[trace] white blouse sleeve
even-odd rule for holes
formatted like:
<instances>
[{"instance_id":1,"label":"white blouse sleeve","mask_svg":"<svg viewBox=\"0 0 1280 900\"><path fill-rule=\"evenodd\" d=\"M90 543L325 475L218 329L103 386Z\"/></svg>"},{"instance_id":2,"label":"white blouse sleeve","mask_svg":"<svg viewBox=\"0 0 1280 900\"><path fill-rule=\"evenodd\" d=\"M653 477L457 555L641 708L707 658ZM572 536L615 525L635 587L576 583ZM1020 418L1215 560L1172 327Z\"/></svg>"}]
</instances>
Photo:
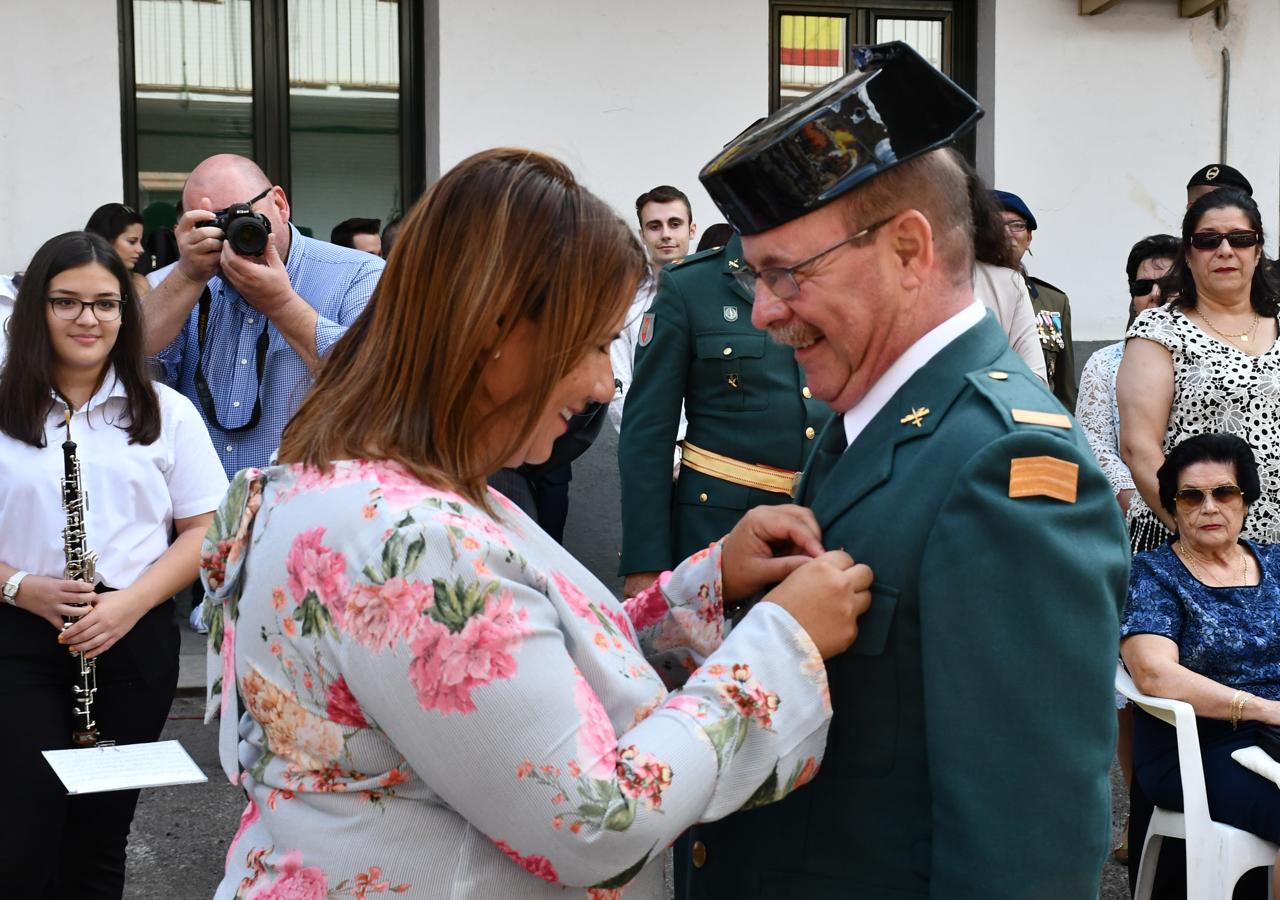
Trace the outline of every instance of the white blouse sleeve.
<instances>
[{"instance_id":1,"label":"white blouse sleeve","mask_svg":"<svg viewBox=\"0 0 1280 900\"><path fill-rule=\"evenodd\" d=\"M1076 414L1092 450L1115 493L1134 488L1133 476L1121 457L1115 425L1115 387L1116 365L1107 349L1092 354L1083 367L1076 410Z\"/></svg>"},{"instance_id":2,"label":"white blouse sleeve","mask_svg":"<svg viewBox=\"0 0 1280 900\"><path fill-rule=\"evenodd\" d=\"M161 402L162 431L169 445L170 466L165 476L176 520L214 511L228 488L228 481L205 424L189 399L164 385L156 382L155 387Z\"/></svg>"}]
</instances>

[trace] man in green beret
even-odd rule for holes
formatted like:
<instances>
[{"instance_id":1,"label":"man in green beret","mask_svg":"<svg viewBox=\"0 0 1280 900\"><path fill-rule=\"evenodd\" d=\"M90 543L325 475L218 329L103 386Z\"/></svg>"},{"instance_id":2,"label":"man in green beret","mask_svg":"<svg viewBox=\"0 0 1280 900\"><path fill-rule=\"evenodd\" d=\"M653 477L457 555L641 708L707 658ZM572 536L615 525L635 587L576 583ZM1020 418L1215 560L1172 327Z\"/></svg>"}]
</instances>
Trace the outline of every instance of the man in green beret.
<instances>
[{"instance_id":1,"label":"man in green beret","mask_svg":"<svg viewBox=\"0 0 1280 900\"><path fill-rule=\"evenodd\" d=\"M823 433L800 487L829 548L842 548L875 572L872 607L859 619L857 641L825 667L834 713L824 758L812 783L793 791L792 773L778 771L740 812L693 830L690 898L1021 900L1094 900L1111 838L1109 767L1116 737L1112 687L1129 556L1124 526L1108 485L1073 419L1010 348L1003 330L971 294L972 228L965 192L967 166L947 145L981 114L975 102L905 45L896 43L855 51L852 74L742 136L704 169L701 180L726 217L743 235L742 282L754 285L753 322L795 352L812 392L838 414Z\"/></svg>"},{"instance_id":2,"label":"man in green beret","mask_svg":"<svg viewBox=\"0 0 1280 900\"><path fill-rule=\"evenodd\" d=\"M619 442L623 534L620 567L628 597L648 586L660 573L727 534L747 510L758 505L791 502L795 480L831 410L813 398L789 349L774 343L752 324L752 295L734 277L742 264L740 239L735 235L726 245L692 255L661 270L656 298L640 318L630 385L625 396ZM677 480L672 480L672 449L678 439L682 402L688 419Z\"/></svg>"}]
</instances>

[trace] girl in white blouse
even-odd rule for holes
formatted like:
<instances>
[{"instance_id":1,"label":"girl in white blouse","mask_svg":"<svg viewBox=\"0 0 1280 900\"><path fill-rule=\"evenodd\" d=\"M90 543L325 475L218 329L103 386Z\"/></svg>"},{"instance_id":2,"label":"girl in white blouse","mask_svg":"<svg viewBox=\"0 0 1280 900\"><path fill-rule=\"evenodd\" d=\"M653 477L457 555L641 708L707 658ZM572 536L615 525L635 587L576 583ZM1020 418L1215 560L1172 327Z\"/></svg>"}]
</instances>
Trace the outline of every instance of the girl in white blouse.
<instances>
[{"instance_id":1,"label":"girl in white blouse","mask_svg":"<svg viewBox=\"0 0 1280 900\"><path fill-rule=\"evenodd\" d=\"M123 889L125 848L138 791L100 793L70 798L40 753L73 746L72 687L80 670L70 650L95 660L97 689L91 709L102 739L124 744L156 740L162 729L176 687L178 644L171 596L196 577L201 539L227 483L201 419L187 399L151 380L142 350L142 322L125 267L110 245L97 235L74 231L51 239L38 250L21 285L9 327L9 353L0 374L0 579L5 603L0 604L0 720L10 725L0 747L0 766L9 782L0 797L0 820L8 824L0 848L0 884L26 897L121 897ZM87 547L98 554L95 583L64 579L63 441L76 442L83 490L90 500L83 521Z\"/></svg>"}]
</instances>

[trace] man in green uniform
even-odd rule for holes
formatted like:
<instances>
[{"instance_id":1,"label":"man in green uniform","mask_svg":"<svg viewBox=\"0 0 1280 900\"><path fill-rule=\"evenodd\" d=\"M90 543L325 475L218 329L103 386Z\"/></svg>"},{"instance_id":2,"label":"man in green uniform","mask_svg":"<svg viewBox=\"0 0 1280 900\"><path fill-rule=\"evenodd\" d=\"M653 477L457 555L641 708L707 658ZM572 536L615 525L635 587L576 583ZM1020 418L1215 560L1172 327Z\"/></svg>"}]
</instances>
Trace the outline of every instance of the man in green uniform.
<instances>
[{"instance_id":1,"label":"man in green uniform","mask_svg":"<svg viewBox=\"0 0 1280 900\"><path fill-rule=\"evenodd\" d=\"M700 178L726 218L743 236L743 280L754 285L753 321L795 351L813 393L838 413L823 433L800 487L829 548L841 547L875 572L872 606L859 620L856 644L826 664L834 715L825 755L813 783L785 798L694 829L689 897L842 900L933 897L939 900L1093 900L1111 837L1109 767L1115 736L1112 687L1129 556L1120 512L1079 428L1009 346L1004 332L971 294L972 228L965 197L966 166L946 145L981 114L976 103L902 42L855 50L850 74L743 135L705 168ZM814 135L839 136L837 153Z\"/></svg>"},{"instance_id":2,"label":"man in green uniform","mask_svg":"<svg viewBox=\"0 0 1280 900\"><path fill-rule=\"evenodd\" d=\"M1069 299L1065 293L1048 282L1028 274L1022 265L1022 270L1036 317L1037 331L1045 358L1048 381L1054 394L1068 410L1074 411L1078 389L1074 360ZM1020 264L1030 245L1038 223L1023 200L1017 195L1004 191L996 190L991 193L1001 208L1009 240L1015 250Z\"/></svg>"},{"instance_id":3,"label":"man in green uniform","mask_svg":"<svg viewBox=\"0 0 1280 900\"><path fill-rule=\"evenodd\" d=\"M657 295L640 322L631 384L623 412L619 448L623 532L620 570L628 597L648 586L658 574L728 533L747 510L756 505L791 502L794 483L830 410L812 396L789 349L778 345L752 325L752 296L734 277L742 266L740 239L735 235L725 246L704 251L662 269ZM671 448L675 445L682 401L688 421L678 479L673 485Z\"/></svg>"}]
</instances>

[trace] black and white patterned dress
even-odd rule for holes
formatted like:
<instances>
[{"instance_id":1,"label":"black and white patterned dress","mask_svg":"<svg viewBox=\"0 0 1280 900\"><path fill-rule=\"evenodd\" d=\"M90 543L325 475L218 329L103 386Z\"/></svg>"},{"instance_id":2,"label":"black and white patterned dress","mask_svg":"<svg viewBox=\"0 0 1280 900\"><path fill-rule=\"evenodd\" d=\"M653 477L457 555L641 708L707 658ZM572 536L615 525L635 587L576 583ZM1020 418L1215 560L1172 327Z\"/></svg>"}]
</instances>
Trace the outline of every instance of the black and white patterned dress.
<instances>
[{"instance_id":1,"label":"black and white patterned dress","mask_svg":"<svg viewBox=\"0 0 1280 900\"><path fill-rule=\"evenodd\" d=\"M1174 393L1163 449L1166 454L1181 441L1200 434L1220 432L1236 434L1253 448L1261 484L1261 497L1251 506L1241 536L1261 543L1280 543L1280 339L1259 356L1253 356L1201 330L1181 309L1164 306L1143 311L1132 325L1126 338L1145 338L1163 346L1171 353L1174 369ZM1128 513L1132 533L1137 523L1154 517L1140 497L1135 497Z\"/></svg>"}]
</instances>

